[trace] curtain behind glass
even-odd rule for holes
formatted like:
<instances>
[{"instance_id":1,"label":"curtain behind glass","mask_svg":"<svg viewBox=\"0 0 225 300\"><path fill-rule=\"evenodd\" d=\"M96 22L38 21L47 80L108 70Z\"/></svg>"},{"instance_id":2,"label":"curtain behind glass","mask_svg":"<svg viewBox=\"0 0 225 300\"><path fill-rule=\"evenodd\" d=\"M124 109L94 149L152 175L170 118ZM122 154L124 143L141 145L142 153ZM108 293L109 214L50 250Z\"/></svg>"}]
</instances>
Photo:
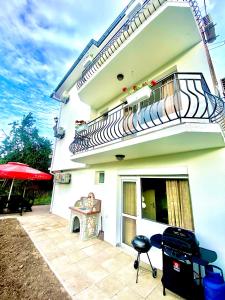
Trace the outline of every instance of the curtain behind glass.
<instances>
[{"instance_id":1,"label":"curtain behind glass","mask_svg":"<svg viewBox=\"0 0 225 300\"><path fill-rule=\"evenodd\" d=\"M130 218L124 217L123 218L123 243L124 243L130 246L131 244L132 239L136 236L136 220Z\"/></svg>"},{"instance_id":2,"label":"curtain behind glass","mask_svg":"<svg viewBox=\"0 0 225 300\"><path fill-rule=\"evenodd\" d=\"M136 216L136 183L134 182L124 182L123 185L123 213L126 214L134 216Z\"/></svg>"},{"instance_id":3,"label":"curtain behind glass","mask_svg":"<svg viewBox=\"0 0 225 300\"><path fill-rule=\"evenodd\" d=\"M174 226L186 228L185 229L195 230L194 229L192 212L191 201L189 192L189 188L188 181L186 180L166 180L167 206L168 204L168 214L169 224Z\"/></svg>"},{"instance_id":4,"label":"curtain behind glass","mask_svg":"<svg viewBox=\"0 0 225 300\"><path fill-rule=\"evenodd\" d=\"M123 185L123 214L126 214L131 216L135 216L137 215L136 210L136 183L134 182L124 182ZM128 244L126 245L131 245L131 240L135 237L136 233L136 220L128 217L123 216L123 243Z\"/></svg>"}]
</instances>

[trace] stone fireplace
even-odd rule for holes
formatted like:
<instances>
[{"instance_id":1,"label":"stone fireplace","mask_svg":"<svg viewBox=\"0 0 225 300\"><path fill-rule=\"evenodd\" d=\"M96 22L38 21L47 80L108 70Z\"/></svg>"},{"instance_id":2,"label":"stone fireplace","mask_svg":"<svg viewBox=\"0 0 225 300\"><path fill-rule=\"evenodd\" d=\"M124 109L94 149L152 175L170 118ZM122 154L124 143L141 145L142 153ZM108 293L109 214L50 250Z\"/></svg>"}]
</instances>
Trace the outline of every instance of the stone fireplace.
<instances>
[{"instance_id":1,"label":"stone fireplace","mask_svg":"<svg viewBox=\"0 0 225 300\"><path fill-rule=\"evenodd\" d=\"M97 236L98 232L98 225L99 217L101 210L101 200L95 199L95 195L93 193L89 193L87 197L81 197L80 200L76 201L74 207L69 207L71 211L70 224L70 232L80 232L80 239L82 240L86 240Z\"/></svg>"}]
</instances>

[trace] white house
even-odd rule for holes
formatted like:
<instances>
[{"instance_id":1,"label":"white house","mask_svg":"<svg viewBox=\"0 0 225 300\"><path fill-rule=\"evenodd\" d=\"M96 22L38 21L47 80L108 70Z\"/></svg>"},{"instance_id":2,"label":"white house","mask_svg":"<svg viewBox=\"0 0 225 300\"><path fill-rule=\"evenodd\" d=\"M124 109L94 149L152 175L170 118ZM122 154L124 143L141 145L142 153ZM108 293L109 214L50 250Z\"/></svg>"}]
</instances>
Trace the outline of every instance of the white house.
<instances>
[{"instance_id":1,"label":"white house","mask_svg":"<svg viewBox=\"0 0 225 300\"><path fill-rule=\"evenodd\" d=\"M214 92L216 80L207 49L207 37L204 32L204 25L196 1L170 0L132 0L102 36L99 41L91 40L52 94L52 97L62 102L57 125L55 146L51 169L59 177L64 175L59 173L71 173L71 180L69 184L55 182L51 206L51 212L70 220L70 207L81 197L93 192L96 198L102 200L101 211L105 240L113 245L131 249L130 241L138 233L149 237L157 233L162 233L169 224L193 230L202 246L216 251L218 256L216 264L225 269L225 144L224 139L225 125L224 120L225 112L224 101ZM161 268L161 252L155 249L150 251L153 265ZM86 121L86 126L75 131L75 121Z\"/></svg>"}]
</instances>

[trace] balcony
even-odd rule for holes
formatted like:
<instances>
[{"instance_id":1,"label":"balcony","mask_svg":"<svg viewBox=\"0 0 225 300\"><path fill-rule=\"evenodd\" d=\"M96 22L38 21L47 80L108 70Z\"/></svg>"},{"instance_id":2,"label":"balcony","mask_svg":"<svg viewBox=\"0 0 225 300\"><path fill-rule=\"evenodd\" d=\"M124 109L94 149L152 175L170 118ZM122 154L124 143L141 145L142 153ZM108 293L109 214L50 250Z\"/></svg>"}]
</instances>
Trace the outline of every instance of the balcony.
<instances>
[{"instance_id":1,"label":"balcony","mask_svg":"<svg viewBox=\"0 0 225 300\"><path fill-rule=\"evenodd\" d=\"M148 99L131 103L124 102L107 113L88 123L86 129L79 132L75 131L75 137L69 148L73 155L72 160L89 164L107 162L115 160L115 154L121 154L125 155L127 159L131 159L196 150L221 147L224 147L225 119L225 103L223 99L211 94L205 79L201 73L175 73L158 82L156 86L152 87L151 95Z\"/></svg>"},{"instance_id":2,"label":"balcony","mask_svg":"<svg viewBox=\"0 0 225 300\"><path fill-rule=\"evenodd\" d=\"M92 106L95 110L104 105L111 99L119 95L121 91L122 86L132 86L133 82L138 82L147 76L161 66L174 59L201 41L202 38L198 26L196 26L196 19L200 23L199 19L201 15L195 1L189 0L146 0L133 17L127 19L122 26L101 50L89 65L83 72L76 84L81 100ZM125 76L123 82L117 82L116 75L122 72ZM97 89L96 86L101 86L101 89Z\"/></svg>"}]
</instances>

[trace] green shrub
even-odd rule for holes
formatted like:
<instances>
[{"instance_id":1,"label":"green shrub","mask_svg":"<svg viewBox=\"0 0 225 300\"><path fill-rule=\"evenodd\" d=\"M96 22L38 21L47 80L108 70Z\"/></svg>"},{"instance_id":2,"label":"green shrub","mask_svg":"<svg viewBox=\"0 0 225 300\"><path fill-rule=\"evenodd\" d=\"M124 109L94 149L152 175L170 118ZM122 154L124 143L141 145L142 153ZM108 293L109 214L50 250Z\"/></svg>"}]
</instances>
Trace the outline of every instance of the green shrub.
<instances>
[{"instance_id":1,"label":"green shrub","mask_svg":"<svg viewBox=\"0 0 225 300\"><path fill-rule=\"evenodd\" d=\"M45 193L35 198L34 203L34 205L49 205L51 202L51 192L46 192L48 193Z\"/></svg>"}]
</instances>

